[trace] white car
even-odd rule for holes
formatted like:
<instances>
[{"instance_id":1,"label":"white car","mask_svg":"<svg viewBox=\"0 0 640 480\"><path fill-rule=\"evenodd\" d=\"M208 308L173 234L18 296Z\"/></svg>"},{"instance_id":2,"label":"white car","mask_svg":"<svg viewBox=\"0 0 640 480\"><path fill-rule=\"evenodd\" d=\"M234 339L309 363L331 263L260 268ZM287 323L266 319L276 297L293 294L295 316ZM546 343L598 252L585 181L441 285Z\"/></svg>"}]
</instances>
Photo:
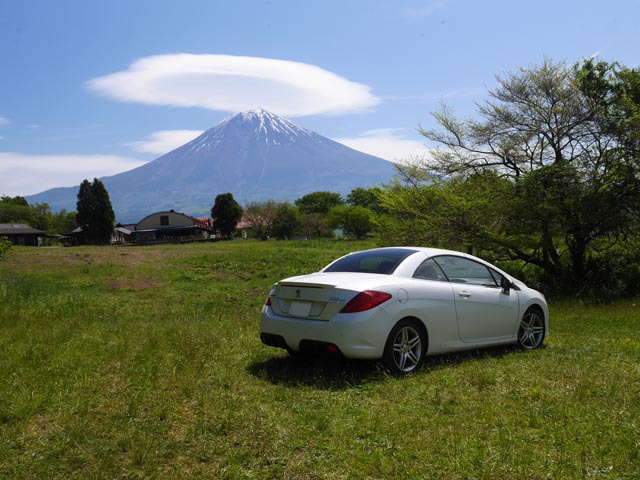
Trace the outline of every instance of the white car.
<instances>
[{"instance_id":1,"label":"white car","mask_svg":"<svg viewBox=\"0 0 640 480\"><path fill-rule=\"evenodd\" d=\"M349 254L334 261L319 272L281 280L273 286L261 312L261 340L266 345L283 348L291 352L323 352L340 354L352 359L381 359L393 374L406 374L419 368L427 355L505 344L516 343L528 350L541 346L548 332L549 312L545 297L491 264L468 254L441 249L414 247L395 247L368 250Z\"/></svg>"}]
</instances>

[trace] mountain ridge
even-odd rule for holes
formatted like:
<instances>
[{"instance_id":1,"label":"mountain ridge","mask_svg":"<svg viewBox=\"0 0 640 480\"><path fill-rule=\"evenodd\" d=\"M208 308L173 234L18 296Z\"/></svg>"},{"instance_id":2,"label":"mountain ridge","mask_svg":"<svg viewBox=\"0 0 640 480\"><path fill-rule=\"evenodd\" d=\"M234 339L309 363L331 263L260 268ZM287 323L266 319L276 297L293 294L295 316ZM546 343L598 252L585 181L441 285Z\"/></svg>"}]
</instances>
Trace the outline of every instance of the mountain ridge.
<instances>
[{"instance_id":1,"label":"mountain ridge","mask_svg":"<svg viewBox=\"0 0 640 480\"><path fill-rule=\"evenodd\" d=\"M327 190L347 195L353 188L372 186L389 180L395 172L392 162L354 150L274 114L261 109L238 113L226 118L191 141L137 168L101 179L108 191L118 220L124 223L136 221L152 212L172 209L193 215L207 215L217 194L231 192L239 203L272 199L283 201L292 201L314 191ZM74 211L77 187L60 187L26 197L29 202L48 202L54 211L63 208Z\"/></svg>"}]
</instances>

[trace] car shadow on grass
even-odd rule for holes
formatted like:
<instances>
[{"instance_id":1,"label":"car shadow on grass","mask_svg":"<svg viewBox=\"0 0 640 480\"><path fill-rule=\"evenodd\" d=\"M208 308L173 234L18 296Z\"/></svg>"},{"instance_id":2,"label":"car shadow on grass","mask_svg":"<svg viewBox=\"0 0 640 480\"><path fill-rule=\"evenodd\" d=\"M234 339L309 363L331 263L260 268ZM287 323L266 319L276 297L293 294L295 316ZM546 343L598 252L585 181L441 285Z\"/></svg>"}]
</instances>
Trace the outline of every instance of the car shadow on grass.
<instances>
[{"instance_id":1,"label":"car shadow on grass","mask_svg":"<svg viewBox=\"0 0 640 480\"><path fill-rule=\"evenodd\" d=\"M498 359L516 354L525 351L516 344L503 345L450 353L439 354L427 357L421 372L428 372L443 369L473 361L480 361L486 359Z\"/></svg>"},{"instance_id":2,"label":"car shadow on grass","mask_svg":"<svg viewBox=\"0 0 640 480\"><path fill-rule=\"evenodd\" d=\"M343 357L312 356L302 355L290 355L283 357L273 357L265 361L257 362L248 366L249 373L259 379L268 381L274 384L294 387L301 386L310 386L321 389L341 389L358 388L367 383L383 381L393 377L379 361L350 360ZM427 357L421 369L411 375L427 375L433 371L449 368L473 361L480 361L484 359L497 359L524 351L516 345L506 345L453 353L441 354Z\"/></svg>"},{"instance_id":3,"label":"car shadow on grass","mask_svg":"<svg viewBox=\"0 0 640 480\"><path fill-rule=\"evenodd\" d=\"M248 366L249 373L259 379L268 381L274 384L294 387L301 386L309 386L321 389L346 389L359 387L366 383L385 380L389 375L379 362L374 361L352 360L341 357L335 357L304 355L291 355L283 357L273 357L265 361L257 362Z\"/></svg>"}]
</instances>

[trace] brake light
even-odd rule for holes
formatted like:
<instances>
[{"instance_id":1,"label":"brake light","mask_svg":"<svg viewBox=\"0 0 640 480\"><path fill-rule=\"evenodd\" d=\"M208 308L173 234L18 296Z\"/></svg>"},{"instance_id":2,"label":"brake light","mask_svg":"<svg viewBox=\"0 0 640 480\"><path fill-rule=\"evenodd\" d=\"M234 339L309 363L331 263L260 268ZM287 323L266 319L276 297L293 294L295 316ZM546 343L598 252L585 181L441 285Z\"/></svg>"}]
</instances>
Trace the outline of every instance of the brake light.
<instances>
[{"instance_id":1,"label":"brake light","mask_svg":"<svg viewBox=\"0 0 640 480\"><path fill-rule=\"evenodd\" d=\"M353 313L365 311L373 308L381 304L390 299L392 295L388 293L370 290L367 290L359 293L341 309L340 313Z\"/></svg>"},{"instance_id":2,"label":"brake light","mask_svg":"<svg viewBox=\"0 0 640 480\"><path fill-rule=\"evenodd\" d=\"M270 296L268 296L265 301L264 305L267 306L271 306L271 300Z\"/></svg>"}]
</instances>

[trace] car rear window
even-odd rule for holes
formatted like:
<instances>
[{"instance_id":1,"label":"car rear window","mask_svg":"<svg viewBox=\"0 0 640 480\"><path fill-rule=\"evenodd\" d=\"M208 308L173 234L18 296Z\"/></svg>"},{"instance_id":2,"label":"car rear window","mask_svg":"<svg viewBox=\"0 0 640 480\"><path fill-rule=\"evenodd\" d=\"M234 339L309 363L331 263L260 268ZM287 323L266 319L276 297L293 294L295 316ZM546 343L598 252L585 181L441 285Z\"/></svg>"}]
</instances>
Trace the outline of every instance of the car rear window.
<instances>
[{"instance_id":1,"label":"car rear window","mask_svg":"<svg viewBox=\"0 0 640 480\"><path fill-rule=\"evenodd\" d=\"M373 250L355 253L346 256L338 260L322 271L327 272L344 272L365 273L388 274L393 273L400 263L406 258L416 252L416 250L406 249L385 249L381 250Z\"/></svg>"}]
</instances>

